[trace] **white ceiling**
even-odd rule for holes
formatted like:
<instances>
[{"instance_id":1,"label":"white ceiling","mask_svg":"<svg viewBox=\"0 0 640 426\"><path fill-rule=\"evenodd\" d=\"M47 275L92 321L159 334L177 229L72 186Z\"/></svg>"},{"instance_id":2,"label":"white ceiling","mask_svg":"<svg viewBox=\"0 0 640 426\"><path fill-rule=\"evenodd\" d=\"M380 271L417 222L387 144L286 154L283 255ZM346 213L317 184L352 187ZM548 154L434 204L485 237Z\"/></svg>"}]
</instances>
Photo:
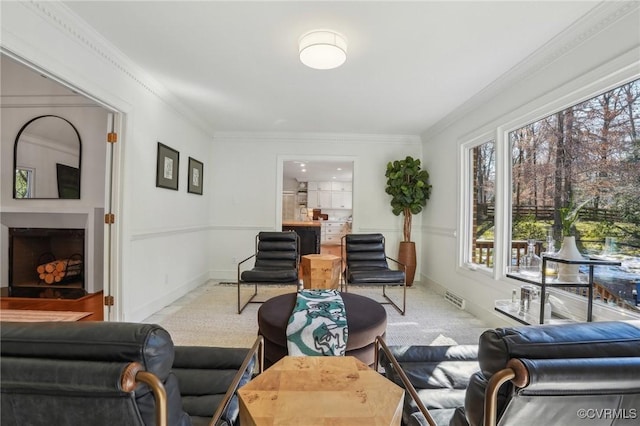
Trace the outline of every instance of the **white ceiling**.
<instances>
[{"instance_id":1,"label":"white ceiling","mask_svg":"<svg viewBox=\"0 0 640 426\"><path fill-rule=\"evenodd\" d=\"M298 161L283 161L283 174L284 178L294 179L299 182L318 181L353 181L353 162L319 161L315 160L309 161L300 160Z\"/></svg>"},{"instance_id":2,"label":"white ceiling","mask_svg":"<svg viewBox=\"0 0 640 426\"><path fill-rule=\"evenodd\" d=\"M514 1L415 1L411 2L327 1L256 1L68 1L64 3L131 59L157 79L215 131L325 132L342 133L420 134L535 51L598 4L594 1ZM340 32L348 38L348 58L343 66L334 70L320 71L307 68L297 59L297 40L303 33L316 28L329 28Z\"/></svg>"}]
</instances>

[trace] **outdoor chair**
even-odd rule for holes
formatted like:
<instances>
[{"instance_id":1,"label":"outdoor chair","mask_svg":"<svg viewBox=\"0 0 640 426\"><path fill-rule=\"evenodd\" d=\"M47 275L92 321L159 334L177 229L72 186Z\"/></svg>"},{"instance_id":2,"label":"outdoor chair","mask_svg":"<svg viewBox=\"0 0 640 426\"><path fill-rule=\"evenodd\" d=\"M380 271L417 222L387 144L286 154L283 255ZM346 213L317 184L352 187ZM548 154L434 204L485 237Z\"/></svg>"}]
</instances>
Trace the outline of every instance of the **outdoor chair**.
<instances>
[{"instance_id":1,"label":"outdoor chair","mask_svg":"<svg viewBox=\"0 0 640 426\"><path fill-rule=\"evenodd\" d=\"M349 285L368 286L382 286L383 296L386 300L383 304L390 304L404 316L406 309L406 286L405 265L387 256L385 252L385 237L381 234L346 234L341 241L341 248L344 255L344 291L349 292ZM403 286L402 308L386 294L386 285ZM390 269L387 259L398 265L398 269Z\"/></svg>"},{"instance_id":2,"label":"outdoor chair","mask_svg":"<svg viewBox=\"0 0 640 426\"><path fill-rule=\"evenodd\" d=\"M249 303L263 303L263 301L253 301L258 292L258 285L291 284L297 288L299 284L299 258L300 244L298 234L292 230L282 232L261 232L256 236L255 245L255 253L238 263L237 270L237 292L238 314L240 314ZM241 298L241 284L252 284L254 288L253 293L246 302L242 303ZM253 268L244 270L243 265L251 259L255 259Z\"/></svg>"}]
</instances>

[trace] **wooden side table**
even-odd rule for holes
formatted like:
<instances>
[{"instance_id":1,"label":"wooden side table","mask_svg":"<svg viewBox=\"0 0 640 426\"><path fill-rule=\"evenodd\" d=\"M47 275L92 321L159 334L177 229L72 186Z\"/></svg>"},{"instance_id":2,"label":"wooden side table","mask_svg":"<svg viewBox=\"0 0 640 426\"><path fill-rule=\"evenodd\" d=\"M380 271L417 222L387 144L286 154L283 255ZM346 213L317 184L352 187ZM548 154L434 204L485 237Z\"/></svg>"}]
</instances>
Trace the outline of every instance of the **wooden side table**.
<instances>
[{"instance_id":1,"label":"wooden side table","mask_svg":"<svg viewBox=\"0 0 640 426\"><path fill-rule=\"evenodd\" d=\"M283 424L312 426L339 425L387 425L400 426L403 406L404 390L354 357L349 356L341 357L320 356L308 357L294 357L286 356L260 375L238 390L240 417L240 424L244 426L273 425Z\"/></svg>"},{"instance_id":2,"label":"wooden side table","mask_svg":"<svg viewBox=\"0 0 640 426\"><path fill-rule=\"evenodd\" d=\"M335 255L321 254L309 254L301 257L301 264L303 280L303 285L305 289L338 289L341 270L341 258Z\"/></svg>"}]
</instances>

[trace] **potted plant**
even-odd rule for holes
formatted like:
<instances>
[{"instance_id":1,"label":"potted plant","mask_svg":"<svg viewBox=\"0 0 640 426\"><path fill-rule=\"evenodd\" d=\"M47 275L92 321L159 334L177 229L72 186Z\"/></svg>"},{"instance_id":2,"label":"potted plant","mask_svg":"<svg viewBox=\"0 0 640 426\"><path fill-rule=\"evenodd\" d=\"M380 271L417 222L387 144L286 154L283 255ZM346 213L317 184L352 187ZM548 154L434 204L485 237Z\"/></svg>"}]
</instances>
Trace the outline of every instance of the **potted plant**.
<instances>
[{"instance_id":1,"label":"potted plant","mask_svg":"<svg viewBox=\"0 0 640 426\"><path fill-rule=\"evenodd\" d=\"M403 241L400 243L398 261L405 265L407 284L412 284L414 279L416 266L416 256L415 243L411 241L411 234L412 216L421 212L426 205L427 201L430 197L432 187L429 183L429 173L421 167L421 161L408 156L403 160L388 162L385 175L387 178L386 193L392 196L391 205L393 214L398 216L402 213L404 217L403 232Z\"/></svg>"}]
</instances>

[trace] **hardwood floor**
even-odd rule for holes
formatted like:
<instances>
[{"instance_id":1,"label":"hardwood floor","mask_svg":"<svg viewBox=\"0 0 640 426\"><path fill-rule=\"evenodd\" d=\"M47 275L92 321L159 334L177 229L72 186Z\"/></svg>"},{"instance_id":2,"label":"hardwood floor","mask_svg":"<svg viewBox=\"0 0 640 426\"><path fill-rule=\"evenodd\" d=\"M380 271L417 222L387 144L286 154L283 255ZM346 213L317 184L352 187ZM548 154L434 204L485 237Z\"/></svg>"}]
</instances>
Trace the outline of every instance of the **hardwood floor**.
<instances>
[{"instance_id":1,"label":"hardwood floor","mask_svg":"<svg viewBox=\"0 0 640 426\"><path fill-rule=\"evenodd\" d=\"M103 292L101 292L90 294L79 299L52 299L30 298L6 297L0 297L0 309L14 309L37 310L62 311L91 312L93 313L79 321L104 321L103 306Z\"/></svg>"}]
</instances>

